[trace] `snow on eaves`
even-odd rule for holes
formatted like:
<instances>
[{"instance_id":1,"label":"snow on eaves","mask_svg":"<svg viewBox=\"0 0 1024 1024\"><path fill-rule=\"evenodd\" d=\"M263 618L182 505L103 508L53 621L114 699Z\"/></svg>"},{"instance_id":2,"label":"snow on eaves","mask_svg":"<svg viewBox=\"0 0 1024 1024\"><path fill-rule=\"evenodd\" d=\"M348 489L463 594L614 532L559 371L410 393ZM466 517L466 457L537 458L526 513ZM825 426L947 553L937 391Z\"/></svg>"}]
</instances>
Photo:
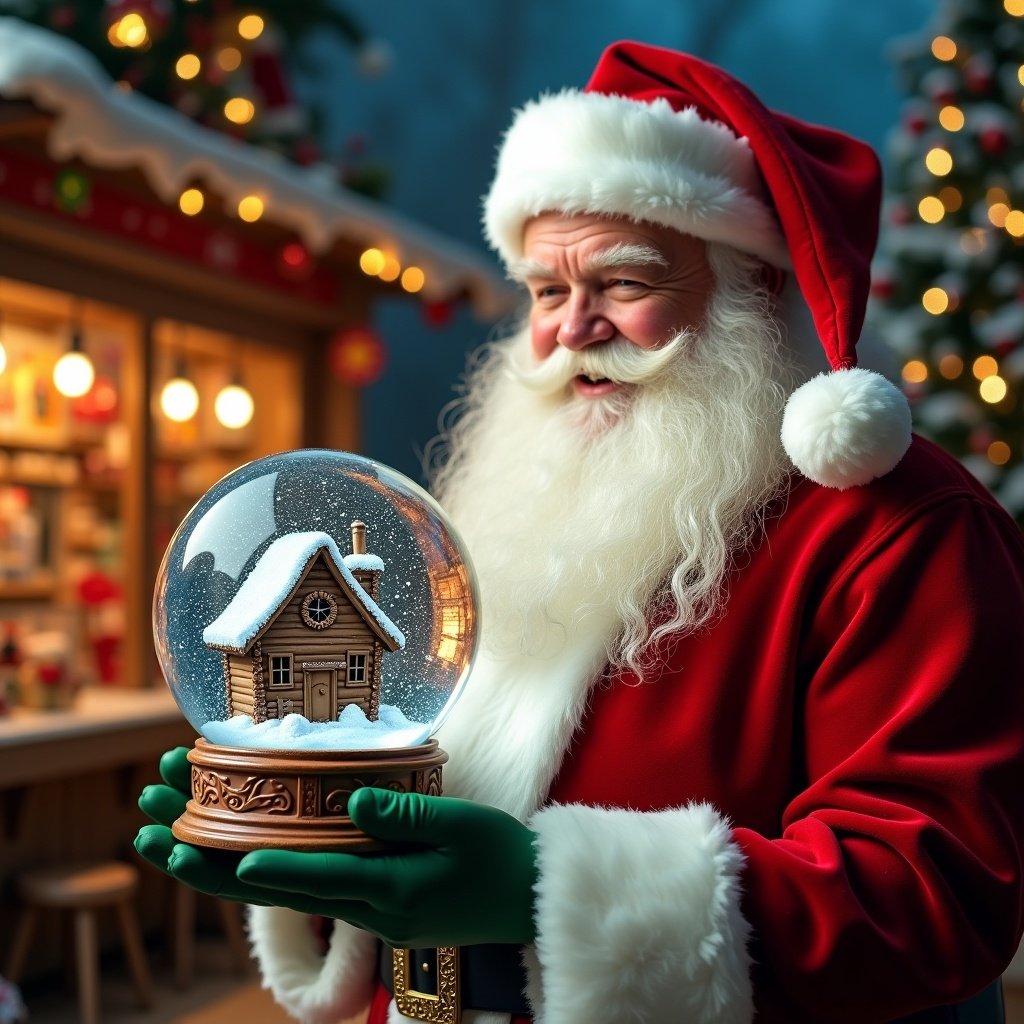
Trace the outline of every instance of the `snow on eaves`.
<instances>
[{"instance_id":1,"label":"snow on eaves","mask_svg":"<svg viewBox=\"0 0 1024 1024\"><path fill-rule=\"evenodd\" d=\"M203 630L203 640L208 645L240 652L245 650L295 588L306 565L319 550L325 550L356 599L398 648L404 647L405 636L354 579L333 537L323 532L311 531L290 534L277 538L266 550L220 615Z\"/></svg>"},{"instance_id":2,"label":"snow on eaves","mask_svg":"<svg viewBox=\"0 0 1024 1024\"><path fill-rule=\"evenodd\" d=\"M119 91L93 56L72 41L13 17L0 17L0 96L10 99L28 99L55 117L47 139L48 152L56 162L76 157L93 166L114 169L139 168L162 201L173 206L184 189L199 179L233 206L246 195L257 193L264 199L267 219L295 231L312 253L324 253L339 236L362 244L393 249L402 263L419 265L426 273L425 298L441 301L466 289L477 315L490 321L507 312L512 294L499 273L471 249L343 187L315 168L297 167L271 151L241 143L191 121L173 109L141 95Z\"/></svg>"}]
</instances>

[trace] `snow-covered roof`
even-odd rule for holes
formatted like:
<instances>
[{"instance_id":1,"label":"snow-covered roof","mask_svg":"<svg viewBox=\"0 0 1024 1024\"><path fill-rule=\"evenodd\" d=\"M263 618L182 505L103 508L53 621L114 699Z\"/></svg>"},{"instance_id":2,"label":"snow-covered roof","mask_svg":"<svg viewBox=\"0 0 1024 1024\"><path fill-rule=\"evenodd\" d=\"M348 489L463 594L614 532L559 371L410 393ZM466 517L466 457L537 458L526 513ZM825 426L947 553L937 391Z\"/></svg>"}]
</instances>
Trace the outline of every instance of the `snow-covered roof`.
<instances>
[{"instance_id":1,"label":"snow-covered roof","mask_svg":"<svg viewBox=\"0 0 1024 1024\"><path fill-rule=\"evenodd\" d=\"M242 143L195 123L173 109L141 95L120 91L92 55L70 40L13 17L0 17L0 97L30 100L55 118L47 137L48 153L56 162L78 157L92 166L114 169L138 168L163 202L173 206L183 190L199 179L233 205L249 194L262 196L268 220L294 231L314 255L327 251L339 237L392 250L403 265L419 265L425 272L424 298L441 301L465 290L477 315L492 320L508 310L511 291L495 268L471 249L343 187L315 167L303 168L268 150Z\"/></svg>"},{"instance_id":2,"label":"snow-covered roof","mask_svg":"<svg viewBox=\"0 0 1024 1024\"><path fill-rule=\"evenodd\" d=\"M364 554L351 554L344 556L345 565L351 570L356 571L383 571L384 567L383 560L377 555L362 553Z\"/></svg>"},{"instance_id":3,"label":"snow-covered roof","mask_svg":"<svg viewBox=\"0 0 1024 1024\"><path fill-rule=\"evenodd\" d=\"M266 550L220 615L203 630L203 640L207 645L239 652L245 651L295 589L312 558L321 550L326 551L336 570L357 601L376 624L380 631L394 643L396 649L404 647L405 637L401 630L390 620L354 578L333 538L324 532L312 531L289 534L278 538Z\"/></svg>"}]
</instances>

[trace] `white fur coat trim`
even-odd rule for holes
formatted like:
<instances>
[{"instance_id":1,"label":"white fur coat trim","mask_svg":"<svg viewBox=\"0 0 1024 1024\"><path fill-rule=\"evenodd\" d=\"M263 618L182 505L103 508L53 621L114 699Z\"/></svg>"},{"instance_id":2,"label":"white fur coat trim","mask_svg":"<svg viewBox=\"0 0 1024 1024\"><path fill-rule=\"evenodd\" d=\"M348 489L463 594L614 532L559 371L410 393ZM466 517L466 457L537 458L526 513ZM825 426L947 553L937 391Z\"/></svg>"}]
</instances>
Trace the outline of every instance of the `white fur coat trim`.
<instances>
[{"instance_id":1,"label":"white fur coat trim","mask_svg":"<svg viewBox=\"0 0 1024 1024\"><path fill-rule=\"evenodd\" d=\"M310 917L284 908L249 907L249 937L262 974L265 987L271 990L277 1002L292 1016L305 1024L334 1024L365 1009L372 998L377 960L377 939L337 920L326 956L321 954Z\"/></svg>"},{"instance_id":2,"label":"white fur coat trim","mask_svg":"<svg viewBox=\"0 0 1024 1024\"><path fill-rule=\"evenodd\" d=\"M575 805L554 805L539 812L530 823L538 835L540 878L537 888L537 966L529 968L529 991L538 1024L620 1024L624 1022L686 1021L690 1024L750 1024L753 1014L747 945L749 927L739 911L742 854L731 838L729 824L708 804L691 804L683 808L649 813Z\"/></svg>"},{"instance_id":3,"label":"white fur coat trim","mask_svg":"<svg viewBox=\"0 0 1024 1024\"><path fill-rule=\"evenodd\" d=\"M546 211L618 215L667 226L710 241L724 242L787 270L791 265L788 251L763 190L749 144L720 123L702 119L692 106L676 112L664 98L646 102L602 94L567 90L531 102L518 111L500 149L494 181L485 202L484 225L486 238L507 264L522 256L522 228L528 219Z\"/></svg>"}]
</instances>

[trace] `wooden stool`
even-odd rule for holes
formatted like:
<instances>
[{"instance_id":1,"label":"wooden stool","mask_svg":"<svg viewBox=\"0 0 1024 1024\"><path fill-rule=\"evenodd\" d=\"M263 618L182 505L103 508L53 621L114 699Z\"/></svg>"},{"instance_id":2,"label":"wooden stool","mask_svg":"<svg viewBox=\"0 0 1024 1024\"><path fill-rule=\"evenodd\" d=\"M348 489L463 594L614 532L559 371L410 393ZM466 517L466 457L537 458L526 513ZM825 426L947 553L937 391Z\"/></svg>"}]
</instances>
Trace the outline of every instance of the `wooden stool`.
<instances>
[{"instance_id":1,"label":"wooden stool","mask_svg":"<svg viewBox=\"0 0 1024 1024\"><path fill-rule=\"evenodd\" d=\"M6 968L6 977L13 982L18 981L24 967L40 912L44 907L74 912L75 954L79 1004L82 1024L99 1024L99 953L95 913L99 908L112 907L116 910L127 962L142 1003L147 1008L153 1005L152 985L143 950L140 930L132 903L139 879L137 870L127 863L105 862L100 864L52 867L24 872L17 878L17 888L24 906Z\"/></svg>"},{"instance_id":2,"label":"wooden stool","mask_svg":"<svg viewBox=\"0 0 1024 1024\"><path fill-rule=\"evenodd\" d=\"M195 957L195 928L197 891L174 881L171 939L173 954L175 984L180 988L188 987L193 980ZM243 913L241 904L214 898L221 925L229 948L236 973L243 974L253 967L243 924Z\"/></svg>"}]
</instances>

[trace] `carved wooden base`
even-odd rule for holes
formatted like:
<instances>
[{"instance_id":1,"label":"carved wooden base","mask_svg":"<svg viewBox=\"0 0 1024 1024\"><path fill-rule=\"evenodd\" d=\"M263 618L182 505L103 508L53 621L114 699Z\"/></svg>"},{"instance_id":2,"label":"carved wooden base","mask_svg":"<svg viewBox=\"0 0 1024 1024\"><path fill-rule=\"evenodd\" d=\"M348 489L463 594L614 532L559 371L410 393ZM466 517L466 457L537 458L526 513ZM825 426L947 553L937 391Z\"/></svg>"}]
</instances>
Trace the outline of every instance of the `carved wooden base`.
<instances>
[{"instance_id":1,"label":"carved wooden base","mask_svg":"<svg viewBox=\"0 0 1024 1024\"><path fill-rule=\"evenodd\" d=\"M178 840L202 846L241 851L266 849L371 851L386 846L356 829L347 814L348 797L358 788L369 786L440 796L442 766L449 758L433 738L418 746L395 749L359 751L281 751L218 746L199 738L187 756L192 765L192 797L171 830Z\"/></svg>"}]
</instances>

